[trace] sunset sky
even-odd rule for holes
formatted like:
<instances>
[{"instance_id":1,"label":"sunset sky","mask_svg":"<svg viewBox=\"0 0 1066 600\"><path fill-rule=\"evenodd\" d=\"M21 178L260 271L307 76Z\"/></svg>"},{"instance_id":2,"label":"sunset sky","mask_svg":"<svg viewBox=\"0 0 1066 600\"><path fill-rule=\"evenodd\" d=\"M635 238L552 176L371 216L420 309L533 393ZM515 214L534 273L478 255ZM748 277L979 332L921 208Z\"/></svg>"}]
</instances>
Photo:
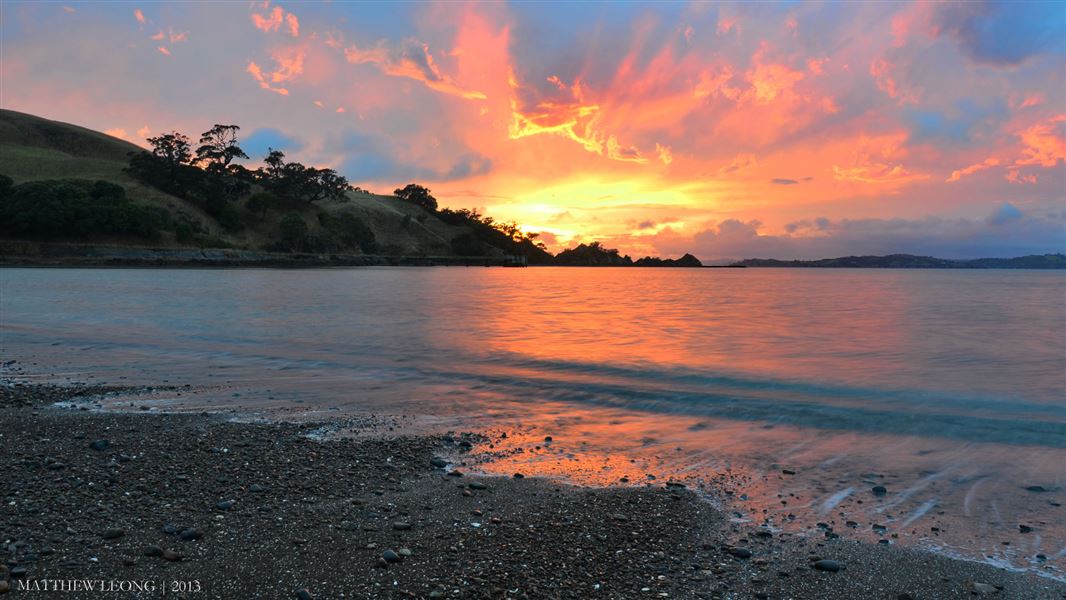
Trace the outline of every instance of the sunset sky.
<instances>
[{"instance_id":1,"label":"sunset sky","mask_svg":"<svg viewBox=\"0 0 1066 600\"><path fill-rule=\"evenodd\" d=\"M601 3L7 2L2 3L2 106L96 129L142 144L145 136L176 129L192 136L217 123L239 123L245 148L258 161L272 145L293 159L336 169L357 184L382 193L412 181L429 186L444 206L474 208L542 234L553 250L593 239L636 256L693 253L705 260L740 257L804 258L900 252L954 257L1003 256L1066 251L1066 12L1063 3Z\"/></svg>"}]
</instances>

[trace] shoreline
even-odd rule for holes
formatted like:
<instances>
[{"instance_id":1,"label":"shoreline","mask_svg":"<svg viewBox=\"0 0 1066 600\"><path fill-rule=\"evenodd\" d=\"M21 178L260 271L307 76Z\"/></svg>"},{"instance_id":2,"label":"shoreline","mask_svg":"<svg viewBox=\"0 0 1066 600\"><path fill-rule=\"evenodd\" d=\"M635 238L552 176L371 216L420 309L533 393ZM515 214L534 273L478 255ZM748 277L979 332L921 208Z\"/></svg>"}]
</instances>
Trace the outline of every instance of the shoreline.
<instances>
[{"instance_id":1,"label":"shoreline","mask_svg":"<svg viewBox=\"0 0 1066 600\"><path fill-rule=\"evenodd\" d=\"M970 598L975 594L1009 598L1066 598L1066 583L909 548L773 532L733 519L689 490L670 483L638 488L581 488L532 477L461 476L469 448L493 442L474 431L445 436L408 435L400 418L366 416L351 428L359 435L319 441L309 435L323 423L237 423L212 414L88 411L82 394L123 393L123 388L0 384L0 439L9 473L0 528L6 541L8 567L0 577L18 598L19 586L45 579L85 579L199 582L202 592L183 594L188 598L297 598L301 589L315 598ZM130 592L119 597L152 597L156 594ZM54 406L74 399L71 409Z\"/></svg>"}]
</instances>

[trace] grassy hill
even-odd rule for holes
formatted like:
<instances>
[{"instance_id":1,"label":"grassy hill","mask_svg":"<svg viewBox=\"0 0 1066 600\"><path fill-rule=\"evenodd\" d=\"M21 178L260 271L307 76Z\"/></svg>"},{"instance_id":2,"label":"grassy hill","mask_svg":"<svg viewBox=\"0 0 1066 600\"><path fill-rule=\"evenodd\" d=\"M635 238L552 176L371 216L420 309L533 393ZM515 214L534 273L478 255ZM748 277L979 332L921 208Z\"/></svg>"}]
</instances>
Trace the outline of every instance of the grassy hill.
<instances>
[{"instance_id":1,"label":"grassy hill","mask_svg":"<svg viewBox=\"0 0 1066 600\"><path fill-rule=\"evenodd\" d=\"M195 240L179 242L174 232L164 230L157 239L145 240L94 237L88 240L52 240L161 246L231 247L249 249L265 249L275 240L282 211L276 210L260 216L240 206L242 227L237 231L228 230L199 206L142 183L125 172L130 154L144 150L126 141L89 129L13 111L0 110L0 174L12 178L16 184L46 180L103 180L122 186L132 203L164 211L174 223L185 223L197 232ZM380 254L448 256L453 254L452 239L471 231L466 227L447 224L425 209L395 197L350 191L345 200L318 202L311 206L284 210L284 214L296 211L307 225L310 236L323 231L321 212L338 217L349 212L373 230ZM487 246L483 251L488 255L504 255L503 250Z\"/></svg>"}]
</instances>

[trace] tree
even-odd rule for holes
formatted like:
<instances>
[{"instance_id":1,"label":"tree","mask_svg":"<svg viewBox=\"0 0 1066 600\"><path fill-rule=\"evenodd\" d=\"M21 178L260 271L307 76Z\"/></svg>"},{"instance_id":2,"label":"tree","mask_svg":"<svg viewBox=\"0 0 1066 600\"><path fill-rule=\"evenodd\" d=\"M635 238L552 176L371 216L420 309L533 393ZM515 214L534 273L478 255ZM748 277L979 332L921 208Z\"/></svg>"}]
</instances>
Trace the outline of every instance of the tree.
<instances>
[{"instance_id":1,"label":"tree","mask_svg":"<svg viewBox=\"0 0 1066 600\"><path fill-rule=\"evenodd\" d=\"M310 204L325 199L344 200L351 187L346 178L338 174L333 169L320 169L309 167L297 162L285 162L283 152L271 149L265 160L266 166L259 169L259 178L261 183L277 196L301 204Z\"/></svg>"},{"instance_id":2,"label":"tree","mask_svg":"<svg viewBox=\"0 0 1066 600\"><path fill-rule=\"evenodd\" d=\"M245 205L249 211L258 215L263 218L269 210L277 206L277 198L272 193L266 192L259 192L248 198Z\"/></svg>"},{"instance_id":3,"label":"tree","mask_svg":"<svg viewBox=\"0 0 1066 600\"><path fill-rule=\"evenodd\" d=\"M152 155L161 161L169 176L169 182L174 183L177 179L179 168L191 162L191 147L188 138L179 132L174 131L170 133L146 139L152 147Z\"/></svg>"},{"instance_id":4,"label":"tree","mask_svg":"<svg viewBox=\"0 0 1066 600\"><path fill-rule=\"evenodd\" d=\"M196 151L196 161L208 167L224 171L228 169L231 162L238 158L250 158L238 145L237 133L241 128L236 125L229 125L215 124L212 129L202 134L200 140L200 146Z\"/></svg>"},{"instance_id":5,"label":"tree","mask_svg":"<svg viewBox=\"0 0 1066 600\"><path fill-rule=\"evenodd\" d=\"M296 249L300 247L307 234L308 229L306 223L299 213L293 212L289 212L279 223L280 234L282 242L290 249Z\"/></svg>"},{"instance_id":6,"label":"tree","mask_svg":"<svg viewBox=\"0 0 1066 600\"><path fill-rule=\"evenodd\" d=\"M402 199L423 207L432 212L437 210L438 204L437 200L430 193L429 189L419 185L412 183L404 187L394 191L394 195Z\"/></svg>"}]
</instances>

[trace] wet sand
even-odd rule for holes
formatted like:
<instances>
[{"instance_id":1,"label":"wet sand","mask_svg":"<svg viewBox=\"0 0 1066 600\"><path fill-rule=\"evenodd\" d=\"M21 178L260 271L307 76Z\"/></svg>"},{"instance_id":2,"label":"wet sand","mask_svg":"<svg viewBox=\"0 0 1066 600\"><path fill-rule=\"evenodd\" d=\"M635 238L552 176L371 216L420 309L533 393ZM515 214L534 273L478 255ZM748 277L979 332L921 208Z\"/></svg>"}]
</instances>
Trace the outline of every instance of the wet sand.
<instances>
[{"instance_id":1,"label":"wet sand","mask_svg":"<svg viewBox=\"0 0 1066 600\"><path fill-rule=\"evenodd\" d=\"M1066 598L1066 584L1029 573L1017 573L898 547L769 531L733 519L728 506L716 507L691 490L660 481L641 488L575 488L532 477L477 477L464 472L470 452L494 442L478 433L431 436L407 434L404 420L377 416L347 421L349 435L316 440L319 423L234 423L209 414L109 413L53 406L54 402L109 390L5 385L0 388L0 444L6 472L0 527L6 564L2 577L15 597L46 580L101 579L114 585L137 580L155 591L108 594L112 597L159 597L161 586L200 590L167 594L179 598L966 598L976 595L1007 598Z\"/></svg>"}]
</instances>

